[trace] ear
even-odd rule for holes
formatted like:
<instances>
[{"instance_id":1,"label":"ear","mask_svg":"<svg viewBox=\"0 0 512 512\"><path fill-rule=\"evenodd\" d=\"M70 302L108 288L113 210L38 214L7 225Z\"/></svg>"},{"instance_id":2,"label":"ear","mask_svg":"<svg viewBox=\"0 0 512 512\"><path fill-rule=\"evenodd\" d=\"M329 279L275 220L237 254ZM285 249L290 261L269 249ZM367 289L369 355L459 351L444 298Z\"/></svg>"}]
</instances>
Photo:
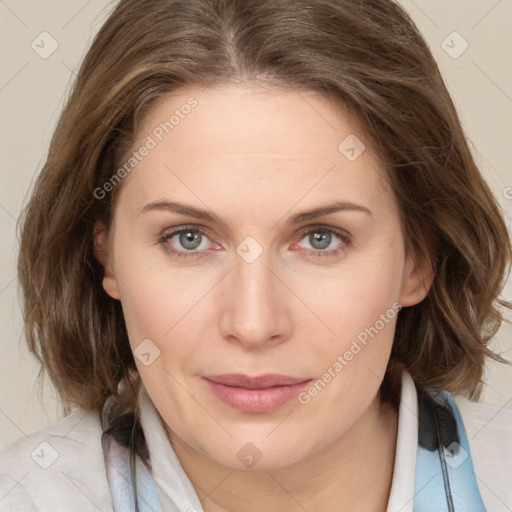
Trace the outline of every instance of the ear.
<instances>
[{"instance_id":1,"label":"ear","mask_svg":"<svg viewBox=\"0 0 512 512\"><path fill-rule=\"evenodd\" d=\"M94 253L97 260L104 267L104 274L102 284L104 289L108 295L115 299L120 299L120 296L116 280L110 261L110 256L108 240L108 231L104 223L97 221L94 227Z\"/></svg>"},{"instance_id":2,"label":"ear","mask_svg":"<svg viewBox=\"0 0 512 512\"><path fill-rule=\"evenodd\" d=\"M435 271L433 267L431 258L423 253L419 254L409 254L405 266L399 303L403 306L411 306L419 303L425 298L432 284L435 275Z\"/></svg>"}]
</instances>

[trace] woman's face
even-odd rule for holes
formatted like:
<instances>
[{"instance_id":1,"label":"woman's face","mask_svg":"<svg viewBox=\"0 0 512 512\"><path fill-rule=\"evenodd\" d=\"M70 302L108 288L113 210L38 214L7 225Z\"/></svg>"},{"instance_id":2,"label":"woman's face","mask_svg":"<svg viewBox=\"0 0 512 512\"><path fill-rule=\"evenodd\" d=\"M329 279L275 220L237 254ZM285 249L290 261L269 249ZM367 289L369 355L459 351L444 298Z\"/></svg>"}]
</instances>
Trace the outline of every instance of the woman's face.
<instances>
[{"instance_id":1,"label":"woman's face","mask_svg":"<svg viewBox=\"0 0 512 512\"><path fill-rule=\"evenodd\" d=\"M109 256L105 266L104 289L113 297L121 300L131 345L143 383L167 425L170 433L190 448L216 462L232 468L256 467L260 469L283 467L325 449L355 426L368 408L374 405L389 357L399 307L417 303L426 295L419 269L406 256L397 207L367 140L347 114L316 93L232 86L219 89L184 89L155 103L141 125L122 185L108 242ZM98 228L97 243L105 247L105 232Z\"/></svg>"}]
</instances>

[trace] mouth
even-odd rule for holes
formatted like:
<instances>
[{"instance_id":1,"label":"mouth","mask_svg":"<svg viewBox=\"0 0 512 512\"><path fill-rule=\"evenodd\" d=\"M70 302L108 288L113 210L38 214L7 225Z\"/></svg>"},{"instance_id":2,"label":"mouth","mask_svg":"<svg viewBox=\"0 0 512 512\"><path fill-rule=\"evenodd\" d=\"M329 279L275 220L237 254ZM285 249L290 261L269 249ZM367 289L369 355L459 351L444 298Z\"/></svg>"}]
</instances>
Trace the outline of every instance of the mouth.
<instances>
[{"instance_id":1,"label":"mouth","mask_svg":"<svg viewBox=\"0 0 512 512\"><path fill-rule=\"evenodd\" d=\"M235 409L245 412L254 413L270 412L277 409L297 396L303 388L313 380L275 374L268 374L252 377L241 374L209 375L203 378L209 389L219 400Z\"/></svg>"}]
</instances>

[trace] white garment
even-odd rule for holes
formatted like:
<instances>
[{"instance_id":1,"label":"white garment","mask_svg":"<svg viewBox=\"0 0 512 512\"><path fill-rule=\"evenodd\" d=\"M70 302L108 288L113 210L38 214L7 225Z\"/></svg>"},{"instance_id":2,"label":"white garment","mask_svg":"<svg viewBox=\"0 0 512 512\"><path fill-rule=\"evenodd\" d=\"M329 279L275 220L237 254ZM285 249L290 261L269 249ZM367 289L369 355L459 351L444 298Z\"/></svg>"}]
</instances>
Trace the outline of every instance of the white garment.
<instances>
[{"instance_id":1,"label":"white garment","mask_svg":"<svg viewBox=\"0 0 512 512\"><path fill-rule=\"evenodd\" d=\"M106 476L101 441L101 423L97 412L78 409L54 425L19 440L0 451L0 512L61 512L72 510L83 512L112 512L112 502ZM512 512L512 411L484 405L457 396L456 400L465 426L477 480L487 512ZM141 421L146 438L163 511L203 512L197 495L166 436L159 414L143 386L141 392ZM414 489L414 473L418 433L417 398L415 387L410 374L404 373L402 385L394 474L387 512L412 512Z\"/></svg>"}]
</instances>

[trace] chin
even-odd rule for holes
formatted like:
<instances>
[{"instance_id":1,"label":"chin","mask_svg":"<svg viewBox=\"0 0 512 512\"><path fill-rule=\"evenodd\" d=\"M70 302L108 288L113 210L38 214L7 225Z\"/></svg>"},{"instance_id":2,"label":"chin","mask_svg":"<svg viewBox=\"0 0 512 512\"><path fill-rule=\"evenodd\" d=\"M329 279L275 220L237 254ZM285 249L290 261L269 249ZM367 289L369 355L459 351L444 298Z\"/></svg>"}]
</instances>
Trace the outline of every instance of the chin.
<instances>
[{"instance_id":1,"label":"chin","mask_svg":"<svg viewBox=\"0 0 512 512\"><path fill-rule=\"evenodd\" d=\"M277 436L272 440L268 435L268 429L264 434L231 438L222 444L217 443L213 446L207 446L203 444L197 448L202 454L216 463L234 470L248 470L252 471L263 470L273 470L285 468L308 456L308 452L303 443L292 442L291 438L285 436L286 440ZM301 446L300 452L296 447Z\"/></svg>"}]
</instances>

